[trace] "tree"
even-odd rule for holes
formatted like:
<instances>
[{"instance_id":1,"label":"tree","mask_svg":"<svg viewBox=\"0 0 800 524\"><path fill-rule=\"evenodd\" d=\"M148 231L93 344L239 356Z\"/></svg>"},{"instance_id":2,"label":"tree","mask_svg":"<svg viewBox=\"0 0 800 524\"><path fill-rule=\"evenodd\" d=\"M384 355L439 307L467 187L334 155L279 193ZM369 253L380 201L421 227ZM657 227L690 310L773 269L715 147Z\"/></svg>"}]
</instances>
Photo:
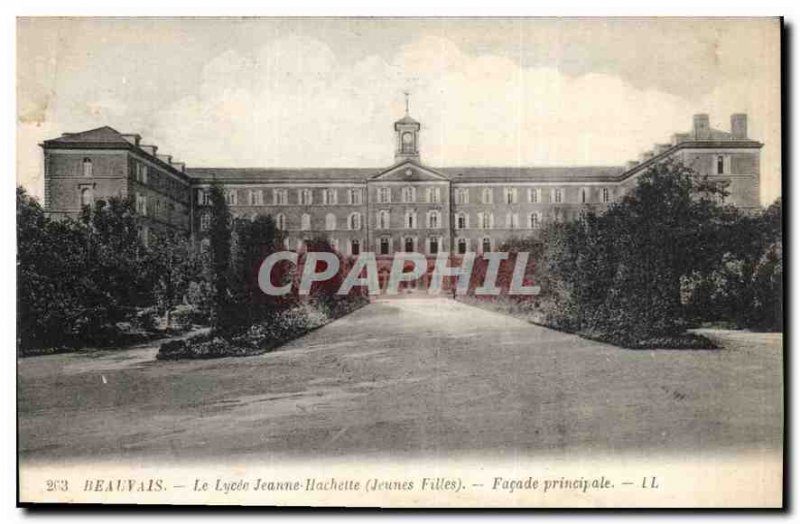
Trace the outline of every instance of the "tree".
<instances>
[{"instance_id":1,"label":"tree","mask_svg":"<svg viewBox=\"0 0 800 524\"><path fill-rule=\"evenodd\" d=\"M682 278L693 273L704 274L718 266L725 252L724 237L719 233L730 223L736 212L720 203L726 195L725 185L701 176L676 160L654 165L640 177L635 188L604 214L587 213L581 220L553 226L547 234L544 265L551 281L560 281L555 323L580 331L600 333L622 343L634 345L643 339L680 334L687 326L681 291Z\"/></svg>"},{"instance_id":2,"label":"tree","mask_svg":"<svg viewBox=\"0 0 800 524\"><path fill-rule=\"evenodd\" d=\"M210 273L213 291L212 306L212 323L215 328L222 331L230 330L234 321L230 288L230 271L232 236L231 231L232 220L223 186L217 182L210 186L210 224L209 229L210 251Z\"/></svg>"}]
</instances>

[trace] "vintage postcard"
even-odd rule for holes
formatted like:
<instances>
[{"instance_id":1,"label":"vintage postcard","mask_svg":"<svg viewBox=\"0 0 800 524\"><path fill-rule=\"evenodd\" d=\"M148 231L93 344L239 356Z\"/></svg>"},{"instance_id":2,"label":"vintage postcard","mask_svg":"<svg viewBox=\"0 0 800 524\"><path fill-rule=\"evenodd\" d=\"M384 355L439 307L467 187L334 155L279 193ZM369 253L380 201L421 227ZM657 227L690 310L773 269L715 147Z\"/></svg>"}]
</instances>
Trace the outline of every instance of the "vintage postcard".
<instances>
[{"instance_id":1,"label":"vintage postcard","mask_svg":"<svg viewBox=\"0 0 800 524\"><path fill-rule=\"evenodd\" d=\"M781 508L784 504L783 242L780 18L28 18L17 20L17 380L19 504L62 503L417 508Z\"/></svg>"}]
</instances>

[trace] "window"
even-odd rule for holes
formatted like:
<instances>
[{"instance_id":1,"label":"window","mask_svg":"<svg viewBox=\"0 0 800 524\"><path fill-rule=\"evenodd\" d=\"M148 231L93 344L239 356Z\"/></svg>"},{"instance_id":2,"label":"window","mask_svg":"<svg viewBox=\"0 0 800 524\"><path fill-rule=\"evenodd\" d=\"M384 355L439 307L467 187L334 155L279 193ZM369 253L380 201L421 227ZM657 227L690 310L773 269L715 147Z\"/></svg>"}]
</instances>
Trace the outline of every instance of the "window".
<instances>
[{"instance_id":1,"label":"window","mask_svg":"<svg viewBox=\"0 0 800 524\"><path fill-rule=\"evenodd\" d=\"M378 212L378 229L389 229L390 225L390 216L389 211L383 210Z\"/></svg>"},{"instance_id":2,"label":"window","mask_svg":"<svg viewBox=\"0 0 800 524\"><path fill-rule=\"evenodd\" d=\"M248 194L249 205L263 205L263 192L260 190L250 190Z\"/></svg>"},{"instance_id":3,"label":"window","mask_svg":"<svg viewBox=\"0 0 800 524\"><path fill-rule=\"evenodd\" d=\"M468 190L466 189L461 188L456 190L456 200L457 204L468 204Z\"/></svg>"},{"instance_id":4,"label":"window","mask_svg":"<svg viewBox=\"0 0 800 524\"><path fill-rule=\"evenodd\" d=\"M283 189L273 189L273 201L274 205L286 205L288 201L288 194L287 190Z\"/></svg>"},{"instance_id":5,"label":"window","mask_svg":"<svg viewBox=\"0 0 800 524\"><path fill-rule=\"evenodd\" d=\"M581 192L580 196L581 200L581 203L587 203L588 199L588 190L585 188L581 188Z\"/></svg>"},{"instance_id":6,"label":"window","mask_svg":"<svg viewBox=\"0 0 800 524\"><path fill-rule=\"evenodd\" d=\"M439 228L439 222L440 224L439 215L439 211L432 211L428 213L428 228L433 229Z\"/></svg>"},{"instance_id":7,"label":"window","mask_svg":"<svg viewBox=\"0 0 800 524\"><path fill-rule=\"evenodd\" d=\"M608 188L603 188L602 193L602 199L604 203L608 203L610 200L610 193Z\"/></svg>"},{"instance_id":8,"label":"window","mask_svg":"<svg viewBox=\"0 0 800 524\"><path fill-rule=\"evenodd\" d=\"M389 239L384 237L380 239L379 247L379 251L380 255L388 255L389 253Z\"/></svg>"},{"instance_id":9,"label":"window","mask_svg":"<svg viewBox=\"0 0 800 524\"><path fill-rule=\"evenodd\" d=\"M390 189L386 187L383 187L378 189L378 199L379 203L389 203L390 201Z\"/></svg>"},{"instance_id":10,"label":"window","mask_svg":"<svg viewBox=\"0 0 800 524\"><path fill-rule=\"evenodd\" d=\"M716 161L716 166L717 164L716 173L719 174L724 174L725 172L725 160L724 156L720 155L718 155Z\"/></svg>"},{"instance_id":11,"label":"window","mask_svg":"<svg viewBox=\"0 0 800 524\"><path fill-rule=\"evenodd\" d=\"M349 217L348 224L349 230L360 230L361 226L361 215L358 213L353 213Z\"/></svg>"},{"instance_id":12,"label":"window","mask_svg":"<svg viewBox=\"0 0 800 524\"><path fill-rule=\"evenodd\" d=\"M484 188L482 192L482 202L485 204L492 204L493 199L492 190L491 188Z\"/></svg>"},{"instance_id":13,"label":"window","mask_svg":"<svg viewBox=\"0 0 800 524\"><path fill-rule=\"evenodd\" d=\"M355 239L351 240L351 255L355 256L359 255L360 251L360 242L358 239Z\"/></svg>"},{"instance_id":14,"label":"window","mask_svg":"<svg viewBox=\"0 0 800 524\"><path fill-rule=\"evenodd\" d=\"M514 229L519 227L519 221L518 214L507 213L506 218L506 227L510 229Z\"/></svg>"},{"instance_id":15,"label":"window","mask_svg":"<svg viewBox=\"0 0 800 524\"><path fill-rule=\"evenodd\" d=\"M202 213L200 217L200 230L202 231L206 231L209 229L210 225L211 218L210 214L206 213Z\"/></svg>"},{"instance_id":16,"label":"window","mask_svg":"<svg viewBox=\"0 0 800 524\"><path fill-rule=\"evenodd\" d=\"M136 196L136 212L142 215L145 216L147 215L147 197L138 193Z\"/></svg>"},{"instance_id":17,"label":"window","mask_svg":"<svg viewBox=\"0 0 800 524\"><path fill-rule=\"evenodd\" d=\"M92 193L91 189L87 188L83 188L80 193L81 206L90 206L92 203Z\"/></svg>"},{"instance_id":18,"label":"window","mask_svg":"<svg viewBox=\"0 0 800 524\"><path fill-rule=\"evenodd\" d=\"M286 218L284 214L281 213L276 216L275 221L277 229L282 230L286 230Z\"/></svg>"},{"instance_id":19,"label":"window","mask_svg":"<svg viewBox=\"0 0 800 524\"><path fill-rule=\"evenodd\" d=\"M414 241L412 237L406 237L404 243L404 248L405 252L409 253L414 251Z\"/></svg>"},{"instance_id":20,"label":"window","mask_svg":"<svg viewBox=\"0 0 800 524\"><path fill-rule=\"evenodd\" d=\"M83 164L82 162L83 170L83 176L88 177L94 176L93 175L93 169L92 160L88 157L83 159Z\"/></svg>"},{"instance_id":21,"label":"window","mask_svg":"<svg viewBox=\"0 0 800 524\"><path fill-rule=\"evenodd\" d=\"M303 189L298 191L298 201L300 205L312 205L312 194L311 190L307 189Z\"/></svg>"},{"instance_id":22,"label":"window","mask_svg":"<svg viewBox=\"0 0 800 524\"><path fill-rule=\"evenodd\" d=\"M541 201L541 189L539 188L531 188L533 189L529 189L529 199L530 203L540 203Z\"/></svg>"},{"instance_id":23,"label":"window","mask_svg":"<svg viewBox=\"0 0 800 524\"><path fill-rule=\"evenodd\" d=\"M467 251L467 240L463 238L459 238L457 244L458 255L459 254L465 254Z\"/></svg>"},{"instance_id":24,"label":"window","mask_svg":"<svg viewBox=\"0 0 800 524\"><path fill-rule=\"evenodd\" d=\"M429 252L432 256L433 255L437 254L439 250L439 239L435 237L431 237L430 239L429 237Z\"/></svg>"},{"instance_id":25,"label":"window","mask_svg":"<svg viewBox=\"0 0 800 524\"><path fill-rule=\"evenodd\" d=\"M328 188L330 189L324 189L322 194L323 198L323 204L328 205L333 205L337 203L337 193L335 189Z\"/></svg>"},{"instance_id":26,"label":"window","mask_svg":"<svg viewBox=\"0 0 800 524\"><path fill-rule=\"evenodd\" d=\"M402 134L401 139L401 149L402 153L409 154L414 153L414 137L412 133L407 131Z\"/></svg>"},{"instance_id":27,"label":"window","mask_svg":"<svg viewBox=\"0 0 800 524\"><path fill-rule=\"evenodd\" d=\"M226 200L227 204L232 206L237 205L237 191L235 190L230 190L226 192Z\"/></svg>"},{"instance_id":28,"label":"window","mask_svg":"<svg viewBox=\"0 0 800 524\"><path fill-rule=\"evenodd\" d=\"M517 188L504 188L504 199L506 204L517 204Z\"/></svg>"},{"instance_id":29,"label":"window","mask_svg":"<svg viewBox=\"0 0 800 524\"><path fill-rule=\"evenodd\" d=\"M416 219L416 213L413 211L407 211L405 217L405 223L407 228L410 229L415 229L416 227L417 220Z\"/></svg>"},{"instance_id":30,"label":"window","mask_svg":"<svg viewBox=\"0 0 800 524\"><path fill-rule=\"evenodd\" d=\"M306 231L311 229L311 218L309 214L304 214L302 215L301 216L301 230Z\"/></svg>"},{"instance_id":31,"label":"window","mask_svg":"<svg viewBox=\"0 0 800 524\"><path fill-rule=\"evenodd\" d=\"M349 204L357 204L355 205L361 204L361 194L362 196L361 190L356 188L348 189L348 200Z\"/></svg>"},{"instance_id":32,"label":"window","mask_svg":"<svg viewBox=\"0 0 800 524\"><path fill-rule=\"evenodd\" d=\"M148 166L144 165L142 165L141 177L141 181L143 184L147 184L148 180Z\"/></svg>"},{"instance_id":33,"label":"window","mask_svg":"<svg viewBox=\"0 0 800 524\"><path fill-rule=\"evenodd\" d=\"M492 222L493 222L491 213L479 213L478 215L479 225L481 229L490 229L492 226Z\"/></svg>"},{"instance_id":34,"label":"window","mask_svg":"<svg viewBox=\"0 0 800 524\"><path fill-rule=\"evenodd\" d=\"M531 229L539 229L541 226L541 214L539 213L531 213L529 219L529 224Z\"/></svg>"},{"instance_id":35,"label":"window","mask_svg":"<svg viewBox=\"0 0 800 524\"><path fill-rule=\"evenodd\" d=\"M467 217L465 213L458 213L456 219L456 228L459 229L466 229L467 227Z\"/></svg>"},{"instance_id":36,"label":"window","mask_svg":"<svg viewBox=\"0 0 800 524\"><path fill-rule=\"evenodd\" d=\"M436 187L437 188L429 188L427 191L427 199L429 203L439 203L441 199L441 193L440 188Z\"/></svg>"},{"instance_id":37,"label":"window","mask_svg":"<svg viewBox=\"0 0 800 524\"><path fill-rule=\"evenodd\" d=\"M562 190L559 188L553 190L552 197L552 202L555 203L562 203L563 196L562 195Z\"/></svg>"},{"instance_id":38,"label":"window","mask_svg":"<svg viewBox=\"0 0 800 524\"><path fill-rule=\"evenodd\" d=\"M482 250L484 253L493 251L492 250L491 245L491 239L487 237L484 237L482 241Z\"/></svg>"},{"instance_id":39,"label":"window","mask_svg":"<svg viewBox=\"0 0 800 524\"><path fill-rule=\"evenodd\" d=\"M326 230L335 230L336 228L336 217L334 214L330 213L326 215L325 223L326 225Z\"/></svg>"},{"instance_id":40,"label":"window","mask_svg":"<svg viewBox=\"0 0 800 524\"><path fill-rule=\"evenodd\" d=\"M404 187L402 193L402 199L404 203L415 203L415 187Z\"/></svg>"}]
</instances>

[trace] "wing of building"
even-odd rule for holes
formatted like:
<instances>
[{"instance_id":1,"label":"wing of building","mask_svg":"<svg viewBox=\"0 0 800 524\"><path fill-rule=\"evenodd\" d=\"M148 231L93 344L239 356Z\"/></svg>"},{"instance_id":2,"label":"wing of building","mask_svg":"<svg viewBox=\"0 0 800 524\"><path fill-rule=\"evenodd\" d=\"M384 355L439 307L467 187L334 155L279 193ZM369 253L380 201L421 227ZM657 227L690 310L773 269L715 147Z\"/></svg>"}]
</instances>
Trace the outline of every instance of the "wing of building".
<instances>
[{"instance_id":1,"label":"wing of building","mask_svg":"<svg viewBox=\"0 0 800 524\"><path fill-rule=\"evenodd\" d=\"M398 251L417 251L431 256L443 251L454 253L490 251L511 238L534 235L546 222L573 219L586 209L603 209L631 188L638 177L654 163L675 157L701 174L729 182L730 202L745 209L759 207L760 150L763 144L747 137L747 115L732 114L730 132L710 128L708 115L695 115L691 131L674 135L669 143L657 144L638 160L619 167L434 167L423 164L420 154L421 124L407 114L395 123L395 163L387 168L310 168L306 169L190 168L157 151L157 146L143 144L139 135L121 133L107 126L44 141L45 207L52 216L78 216L82 207L99 198L115 196L132 198L141 217L145 239L155 234L186 234L201 242L209 223L207 190L212 183L223 183L232 213L245 218L269 213L286 232L288 249L296 249L307 239L325 236L341 252L351 256L367 250L383 256Z\"/></svg>"}]
</instances>

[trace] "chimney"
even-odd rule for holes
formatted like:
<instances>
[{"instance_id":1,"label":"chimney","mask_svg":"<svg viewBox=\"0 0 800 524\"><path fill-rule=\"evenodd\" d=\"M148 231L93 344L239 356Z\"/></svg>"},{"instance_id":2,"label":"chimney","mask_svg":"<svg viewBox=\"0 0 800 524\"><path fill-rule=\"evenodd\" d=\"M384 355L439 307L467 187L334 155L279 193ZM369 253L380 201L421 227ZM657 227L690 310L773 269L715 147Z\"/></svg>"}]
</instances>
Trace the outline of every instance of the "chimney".
<instances>
[{"instance_id":1,"label":"chimney","mask_svg":"<svg viewBox=\"0 0 800 524\"><path fill-rule=\"evenodd\" d=\"M171 157L171 155L159 154L158 153L157 158L165 163L170 164L171 164L172 155Z\"/></svg>"},{"instance_id":2,"label":"chimney","mask_svg":"<svg viewBox=\"0 0 800 524\"><path fill-rule=\"evenodd\" d=\"M143 144L139 146L144 151L152 156L156 156L157 148L158 150L157 146L151 145L145 145Z\"/></svg>"},{"instance_id":3,"label":"chimney","mask_svg":"<svg viewBox=\"0 0 800 524\"><path fill-rule=\"evenodd\" d=\"M639 162L634 160L627 162L625 168L626 166L626 170L630 170L634 168L639 165Z\"/></svg>"},{"instance_id":4,"label":"chimney","mask_svg":"<svg viewBox=\"0 0 800 524\"><path fill-rule=\"evenodd\" d=\"M743 113L731 114L731 134L737 139L747 139L747 115Z\"/></svg>"},{"instance_id":5,"label":"chimney","mask_svg":"<svg viewBox=\"0 0 800 524\"><path fill-rule=\"evenodd\" d=\"M138 147L141 139L141 136L138 134L122 134L122 136L126 141L135 146Z\"/></svg>"},{"instance_id":6,"label":"chimney","mask_svg":"<svg viewBox=\"0 0 800 524\"><path fill-rule=\"evenodd\" d=\"M171 166L176 169L182 172L185 172L185 163L181 162L171 162Z\"/></svg>"},{"instance_id":7,"label":"chimney","mask_svg":"<svg viewBox=\"0 0 800 524\"><path fill-rule=\"evenodd\" d=\"M703 140L709 138L710 132L709 118L708 114L695 114L693 117L693 132L695 140Z\"/></svg>"}]
</instances>

